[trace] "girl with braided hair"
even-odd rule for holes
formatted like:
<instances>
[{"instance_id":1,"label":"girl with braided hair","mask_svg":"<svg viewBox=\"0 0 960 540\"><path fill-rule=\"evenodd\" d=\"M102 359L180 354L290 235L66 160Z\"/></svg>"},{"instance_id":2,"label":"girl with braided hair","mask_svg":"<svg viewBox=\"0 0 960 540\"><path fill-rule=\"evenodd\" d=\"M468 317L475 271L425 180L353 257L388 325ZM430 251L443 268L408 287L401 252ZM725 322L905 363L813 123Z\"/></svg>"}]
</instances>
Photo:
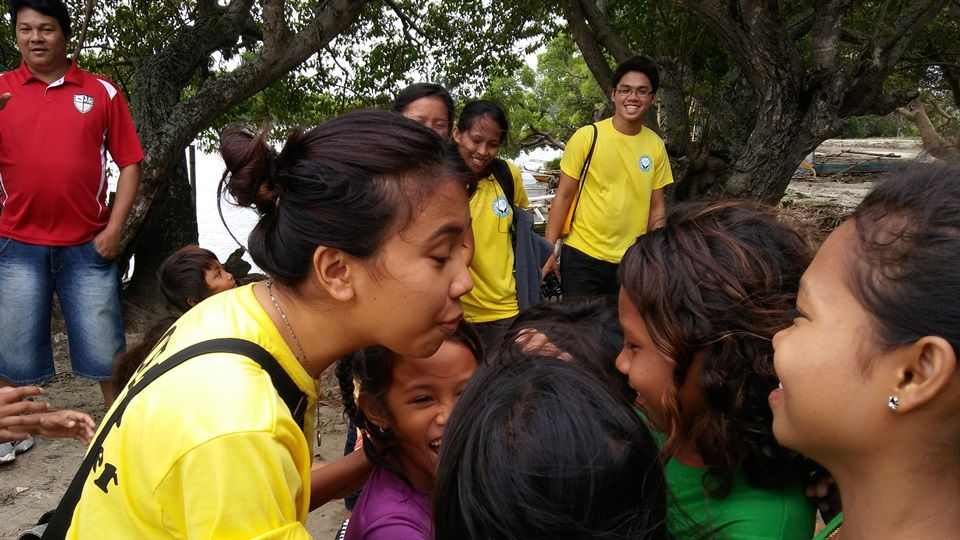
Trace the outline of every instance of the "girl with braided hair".
<instances>
[{"instance_id":1,"label":"girl with braided hair","mask_svg":"<svg viewBox=\"0 0 960 540\"><path fill-rule=\"evenodd\" d=\"M433 538L430 505L439 452L447 419L460 394L482 358L479 338L469 323L461 322L456 332L444 341L436 353L426 358L405 357L381 346L364 349L340 360L336 369L346 414L363 432L363 451L375 465L356 503L344 536L345 540L429 540Z\"/></svg>"}]
</instances>

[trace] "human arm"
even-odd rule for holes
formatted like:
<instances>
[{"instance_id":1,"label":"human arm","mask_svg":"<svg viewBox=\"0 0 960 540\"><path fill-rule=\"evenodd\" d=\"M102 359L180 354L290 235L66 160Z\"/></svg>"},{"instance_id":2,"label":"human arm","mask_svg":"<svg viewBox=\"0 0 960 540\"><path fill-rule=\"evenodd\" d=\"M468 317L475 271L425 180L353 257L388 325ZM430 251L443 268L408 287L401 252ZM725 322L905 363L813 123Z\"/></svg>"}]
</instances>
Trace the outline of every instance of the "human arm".
<instances>
[{"instance_id":1,"label":"human arm","mask_svg":"<svg viewBox=\"0 0 960 540\"><path fill-rule=\"evenodd\" d=\"M546 225L544 237L550 244L556 244L578 188L578 180L561 171L559 183L551 206ZM552 254L542 269L542 275L546 276L549 272L557 273L556 256Z\"/></svg>"},{"instance_id":2,"label":"human arm","mask_svg":"<svg viewBox=\"0 0 960 540\"><path fill-rule=\"evenodd\" d=\"M88 414L73 410L60 410L36 415L36 423L30 427L32 433L51 438L72 438L86 445L90 443L95 433L96 423Z\"/></svg>"},{"instance_id":3,"label":"human arm","mask_svg":"<svg viewBox=\"0 0 960 540\"><path fill-rule=\"evenodd\" d=\"M131 210L139 188L140 180L140 163L138 162L120 168L115 200L112 208L107 226L95 236L93 241L96 249L105 259L111 260L115 258L118 252L124 224Z\"/></svg>"},{"instance_id":4,"label":"human arm","mask_svg":"<svg viewBox=\"0 0 960 540\"><path fill-rule=\"evenodd\" d=\"M12 94L8 92L1 95L0 96L0 110L4 109L8 101L12 98Z\"/></svg>"},{"instance_id":5,"label":"human arm","mask_svg":"<svg viewBox=\"0 0 960 540\"><path fill-rule=\"evenodd\" d=\"M665 223L666 213L666 205L662 187L661 189L656 189L651 192L650 207L648 217L647 231L663 227Z\"/></svg>"},{"instance_id":6,"label":"human arm","mask_svg":"<svg viewBox=\"0 0 960 540\"><path fill-rule=\"evenodd\" d=\"M578 180L570 176L563 172L561 172L559 183L551 206L546 225L544 237L550 244L555 244L560 237L561 231L566 217L569 211L578 188Z\"/></svg>"},{"instance_id":7,"label":"human arm","mask_svg":"<svg viewBox=\"0 0 960 540\"><path fill-rule=\"evenodd\" d=\"M0 387L0 442L23 439L30 435L40 435L51 438L73 438L88 445L94 434L96 424L90 416L79 411L65 410L47 412L50 407L49 403L40 401L22 401L27 397L43 394L42 388L35 386L25 386L21 387Z\"/></svg>"},{"instance_id":8,"label":"human arm","mask_svg":"<svg viewBox=\"0 0 960 540\"><path fill-rule=\"evenodd\" d=\"M29 427L36 419L36 413L46 412L50 407L48 403L35 401L24 401L24 398L43 394L42 388L35 386L26 386L16 387L8 386L0 388L0 442L5 442L23 439L31 434Z\"/></svg>"},{"instance_id":9,"label":"human arm","mask_svg":"<svg viewBox=\"0 0 960 540\"><path fill-rule=\"evenodd\" d=\"M315 462L312 467L311 472L310 510L313 510L334 499L344 498L362 488L373 467L362 448L330 463Z\"/></svg>"}]
</instances>

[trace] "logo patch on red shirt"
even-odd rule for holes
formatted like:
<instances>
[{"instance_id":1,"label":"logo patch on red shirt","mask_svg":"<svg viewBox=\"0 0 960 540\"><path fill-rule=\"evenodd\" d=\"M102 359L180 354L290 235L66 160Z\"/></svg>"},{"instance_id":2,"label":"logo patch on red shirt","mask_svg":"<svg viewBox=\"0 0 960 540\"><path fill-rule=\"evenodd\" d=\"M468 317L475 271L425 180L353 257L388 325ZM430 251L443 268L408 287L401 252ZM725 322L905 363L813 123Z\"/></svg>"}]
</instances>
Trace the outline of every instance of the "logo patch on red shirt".
<instances>
[{"instance_id":1,"label":"logo patch on red shirt","mask_svg":"<svg viewBox=\"0 0 960 540\"><path fill-rule=\"evenodd\" d=\"M94 98L91 96L83 94L75 94L73 98L73 102L75 107L80 113L85 114L89 112L92 108L94 103Z\"/></svg>"}]
</instances>

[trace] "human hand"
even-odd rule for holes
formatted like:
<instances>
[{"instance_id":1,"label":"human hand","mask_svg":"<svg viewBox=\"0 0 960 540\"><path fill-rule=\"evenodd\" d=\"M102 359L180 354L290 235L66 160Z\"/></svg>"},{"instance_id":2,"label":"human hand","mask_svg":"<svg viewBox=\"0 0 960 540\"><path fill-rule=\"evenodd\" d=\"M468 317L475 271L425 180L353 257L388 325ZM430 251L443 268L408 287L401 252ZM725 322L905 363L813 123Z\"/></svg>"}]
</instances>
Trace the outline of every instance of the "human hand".
<instances>
[{"instance_id":1,"label":"human hand","mask_svg":"<svg viewBox=\"0 0 960 540\"><path fill-rule=\"evenodd\" d=\"M120 234L114 233L108 229L104 229L94 237L93 242L96 250L105 260L112 260L116 257L119 250L120 240Z\"/></svg>"},{"instance_id":2,"label":"human hand","mask_svg":"<svg viewBox=\"0 0 960 540\"><path fill-rule=\"evenodd\" d=\"M545 334L533 328L525 328L519 332L513 343L520 347L523 352L532 352L542 356L551 356L569 362L573 360L572 356L568 352L564 351L551 342Z\"/></svg>"},{"instance_id":3,"label":"human hand","mask_svg":"<svg viewBox=\"0 0 960 540\"><path fill-rule=\"evenodd\" d=\"M59 410L38 415L39 419L36 431L39 435L50 438L72 438L88 446L95 433L96 423L88 414L73 410Z\"/></svg>"},{"instance_id":4,"label":"human hand","mask_svg":"<svg viewBox=\"0 0 960 540\"><path fill-rule=\"evenodd\" d=\"M0 110L3 110L10 99L11 99L12 95L12 94L8 92L1 95L0 96Z\"/></svg>"},{"instance_id":5,"label":"human hand","mask_svg":"<svg viewBox=\"0 0 960 540\"><path fill-rule=\"evenodd\" d=\"M24 439L32 433L28 428L36 419L36 413L48 411L50 406L47 402L27 401L22 400L27 397L43 394L42 388L35 386L23 386L21 387L0 387L0 442L4 442Z\"/></svg>"},{"instance_id":6,"label":"human hand","mask_svg":"<svg viewBox=\"0 0 960 540\"><path fill-rule=\"evenodd\" d=\"M542 268L542 273L541 271L542 279L546 277L548 273L555 273L559 278L559 274L557 264L556 253L550 255L550 256Z\"/></svg>"}]
</instances>

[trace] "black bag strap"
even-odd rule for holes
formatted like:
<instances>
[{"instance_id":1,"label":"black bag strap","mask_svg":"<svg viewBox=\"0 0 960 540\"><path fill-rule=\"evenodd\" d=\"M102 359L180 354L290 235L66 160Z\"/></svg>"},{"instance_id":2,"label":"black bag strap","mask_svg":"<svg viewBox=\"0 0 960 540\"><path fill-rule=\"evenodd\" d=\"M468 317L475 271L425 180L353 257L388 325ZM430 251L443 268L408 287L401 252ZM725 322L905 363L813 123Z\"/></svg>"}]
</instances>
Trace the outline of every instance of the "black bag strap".
<instances>
[{"instance_id":1,"label":"black bag strap","mask_svg":"<svg viewBox=\"0 0 960 540\"><path fill-rule=\"evenodd\" d=\"M578 194L576 202L571 215L571 225L575 217L576 209L579 203L585 183L586 177L592 158L598 137L598 130L596 124L594 123L590 125L593 129L593 138L587 155L581 170L578 180Z\"/></svg>"},{"instance_id":2,"label":"black bag strap","mask_svg":"<svg viewBox=\"0 0 960 540\"><path fill-rule=\"evenodd\" d=\"M235 338L220 338L205 341L189 346L150 368L146 372L127 392L108 419L103 423L103 427L88 451L80 467L60 502L42 537L44 539L64 539L69 527L85 483L94 465L98 460L104 440L114 425L119 425L122 416L130 401L145 387L160 376L189 359L209 353L231 353L246 356L257 362L269 376L279 395L289 409L294 419L302 429L307 402L306 396L272 355L260 346L247 340Z\"/></svg>"}]
</instances>

